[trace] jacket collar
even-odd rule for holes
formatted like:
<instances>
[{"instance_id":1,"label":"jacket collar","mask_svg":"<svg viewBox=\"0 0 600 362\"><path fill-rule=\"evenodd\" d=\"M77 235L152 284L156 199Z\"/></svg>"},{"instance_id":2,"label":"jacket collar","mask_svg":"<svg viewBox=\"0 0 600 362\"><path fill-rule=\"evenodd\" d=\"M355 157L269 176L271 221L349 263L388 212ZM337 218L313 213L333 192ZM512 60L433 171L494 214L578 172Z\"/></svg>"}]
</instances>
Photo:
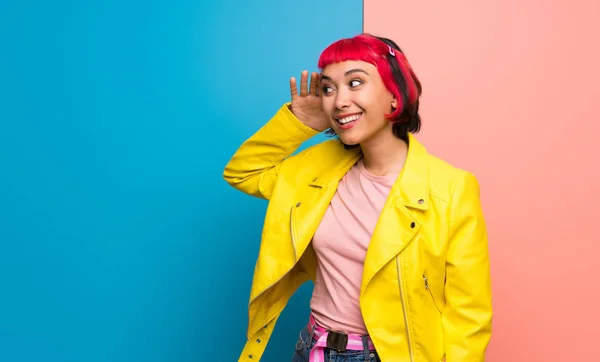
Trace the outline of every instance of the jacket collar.
<instances>
[{"instance_id":1,"label":"jacket collar","mask_svg":"<svg viewBox=\"0 0 600 362\"><path fill-rule=\"evenodd\" d=\"M392 189L391 193L399 195L399 201L405 206L426 211L429 207L429 157L426 149L413 135L409 133L409 142L408 151L405 164L395 184Z\"/></svg>"},{"instance_id":2,"label":"jacket collar","mask_svg":"<svg viewBox=\"0 0 600 362\"><path fill-rule=\"evenodd\" d=\"M404 206L415 209L426 210L429 208L429 160L427 150L410 132L408 136L409 142L408 151L404 166L390 192L390 198L397 198L397 202ZM363 154L358 147L347 151L339 141L335 141L340 145L328 151L330 159L335 160L334 164L323 165L325 169L319 178L319 182L322 182L336 186L339 181L347 172L360 158Z\"/></svg>"}]
</instances>

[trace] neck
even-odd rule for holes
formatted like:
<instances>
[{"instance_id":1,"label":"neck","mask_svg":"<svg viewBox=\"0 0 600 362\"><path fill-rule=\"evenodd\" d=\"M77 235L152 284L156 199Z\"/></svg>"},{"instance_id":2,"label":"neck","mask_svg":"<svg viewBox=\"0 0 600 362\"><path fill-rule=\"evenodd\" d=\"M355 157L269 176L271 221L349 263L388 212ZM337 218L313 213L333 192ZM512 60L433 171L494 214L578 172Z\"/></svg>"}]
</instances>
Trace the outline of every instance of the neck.
<instances>
[{"instance_id":1,"label":"neck","mask_svg":"<svg viewBox=\"0 0 600 362\"><path fill-rule=\"evenodd\" d=\"M396 137L391 131L386 129L378 135L360 145L363 155L363 162L364 166L369 173L382 176L389 175L398 175L402 169L406 159L408 148L406 142Z\"/></svg>"}]
</instances>

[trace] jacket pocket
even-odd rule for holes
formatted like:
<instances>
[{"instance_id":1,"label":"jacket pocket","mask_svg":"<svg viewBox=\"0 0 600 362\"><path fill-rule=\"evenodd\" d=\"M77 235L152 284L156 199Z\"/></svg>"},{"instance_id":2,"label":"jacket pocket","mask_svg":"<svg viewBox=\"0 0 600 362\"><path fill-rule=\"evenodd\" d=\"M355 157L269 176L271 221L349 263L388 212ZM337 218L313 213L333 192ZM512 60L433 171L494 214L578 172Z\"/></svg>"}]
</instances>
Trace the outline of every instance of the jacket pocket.
<instances>
[{"instance_id":1,"label":"jacket pocket","mask_svg":"<svg viewBox=\"0 0 600 362\"><path fill-rule=\"evenodd\" d=\"M442 313L442 312L439 307L437 302L429 285L429 282L426 273L423 273L423 277L424 283L425 288L429 294L436 308L441 315ZM445 358L445 356L444 356L442 360L446 359Z\"/></svg>"}]
</instances>

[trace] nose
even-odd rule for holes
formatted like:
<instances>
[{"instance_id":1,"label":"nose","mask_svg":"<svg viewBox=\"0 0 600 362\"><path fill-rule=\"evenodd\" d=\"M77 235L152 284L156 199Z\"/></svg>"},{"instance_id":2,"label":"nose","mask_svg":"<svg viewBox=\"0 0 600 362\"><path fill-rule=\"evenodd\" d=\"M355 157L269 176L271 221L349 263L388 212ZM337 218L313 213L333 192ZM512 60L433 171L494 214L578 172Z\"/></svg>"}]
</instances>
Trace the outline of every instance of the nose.
<instances>
[{"instance_id":1,"label":"nose","mask_svg":"<svg viewBox=\"0 0 600 362\"><path fill-rule=\"evenodd\" d=\"M342 90L338 90L336 93L335 106L338 109L345 109L349 107L351 103L350 99L347 92Z\"/></svg>"}]
</instances>

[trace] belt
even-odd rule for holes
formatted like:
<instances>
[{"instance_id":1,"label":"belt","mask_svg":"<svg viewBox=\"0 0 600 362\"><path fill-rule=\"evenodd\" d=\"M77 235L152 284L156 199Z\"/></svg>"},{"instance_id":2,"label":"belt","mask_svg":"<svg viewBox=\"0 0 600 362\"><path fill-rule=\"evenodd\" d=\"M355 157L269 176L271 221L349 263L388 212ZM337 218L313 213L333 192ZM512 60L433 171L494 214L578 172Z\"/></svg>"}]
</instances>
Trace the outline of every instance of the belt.
<instances>
[{"instance_id":1,"label":"belt","mask_svg":"<svg viewBox=\"0 0 600 362\"><path fill-rule=\"evenodd\" d=\"M363 338L363 336L356 334L346 334L338 332L326 330L325 328L318 326L313 316L311 314L309 324L309 329L317 340L311 350L309 357L309 362L324 362L324 349L327 348L341 352L348 350L358 351L367 349L371 351L375 349L371 339L367 336Z\"/></svg>"}]
</instances>

